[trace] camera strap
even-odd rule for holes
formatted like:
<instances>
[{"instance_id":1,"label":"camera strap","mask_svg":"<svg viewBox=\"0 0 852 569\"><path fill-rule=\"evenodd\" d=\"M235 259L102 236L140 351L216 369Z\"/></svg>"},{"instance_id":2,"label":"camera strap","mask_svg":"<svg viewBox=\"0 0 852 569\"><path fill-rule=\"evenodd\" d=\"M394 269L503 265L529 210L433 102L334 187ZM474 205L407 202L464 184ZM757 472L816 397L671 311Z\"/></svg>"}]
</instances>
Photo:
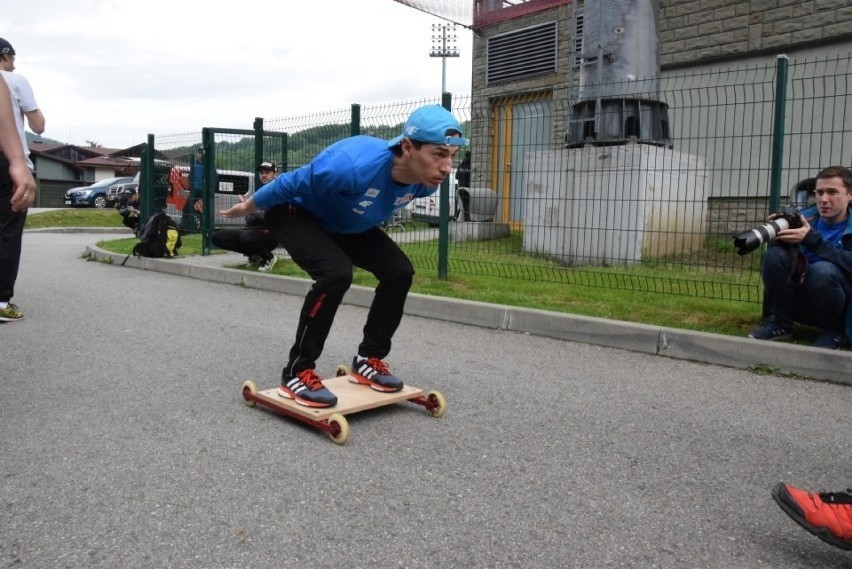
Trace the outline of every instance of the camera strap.
<instances>
[{"instance_id":1,"label":"camera strap","mask_svg":"<svg viewBox=\"0 0 852 569\"><path fill-rule=\"evenodd\" d=\"M803 285L808 265L808 261L806 256L800 251L798 247L788 247L788 281L791 285L798 286Z\"/></svg>"}]
</instances>

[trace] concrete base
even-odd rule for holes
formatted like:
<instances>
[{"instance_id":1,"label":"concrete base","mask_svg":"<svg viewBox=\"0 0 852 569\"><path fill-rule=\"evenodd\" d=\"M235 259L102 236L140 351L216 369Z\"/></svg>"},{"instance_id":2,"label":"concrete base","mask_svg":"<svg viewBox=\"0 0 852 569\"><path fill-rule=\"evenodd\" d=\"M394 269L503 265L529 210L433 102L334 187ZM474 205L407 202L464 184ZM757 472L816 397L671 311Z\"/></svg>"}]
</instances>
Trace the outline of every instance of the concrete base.
<instances>
[{"instance_id":1,"label":"concrete base","mask_svg":"<svg viewBox=\"0 0 852 569\"><path fill-rule=\"evenodd\" d=\"M450 240L457 242L470 241L480 241L494 239L506 236L510 233L508 224L489 222L456 222L451 222L449 226L449 234Z\"/></svg>"},{"instance_id":2,"label":"concrete base","mask_svg":"<svg viewBox=\"0 0 852 569\"><path fill-rule=\"evenodd\" d=\"M524 218L524 251L552 256L566 266L635 264L647 257L657 258L685 254L702 248L706 201L711 187L710 173L701 157L651 145L631 144L557 151L540 151L527 153L524 167L527 171Z\"/></svg>"}]
</instances>

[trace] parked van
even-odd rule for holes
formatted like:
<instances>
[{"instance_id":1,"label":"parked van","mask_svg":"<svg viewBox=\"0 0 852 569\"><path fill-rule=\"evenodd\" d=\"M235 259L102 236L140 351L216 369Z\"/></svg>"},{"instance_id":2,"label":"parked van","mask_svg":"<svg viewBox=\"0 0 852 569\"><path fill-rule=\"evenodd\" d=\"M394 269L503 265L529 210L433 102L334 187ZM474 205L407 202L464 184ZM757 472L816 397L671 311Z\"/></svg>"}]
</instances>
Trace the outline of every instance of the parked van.
<instances>
[{"instance_id":1,"label":"parked van","mask_svg":"<svg viewBox=\"0 0 852 569\"><path fill-rule=\"evenodd\" d=\"M411 214L410 218L414 221L425 222L434 227L440 224L440 198L442 191L442 186L435 193L427 197L415 198L409 206ZM450 220L455 220L458 215L459 207L457 201L456 183L450 182L451 189L449 203Z\"/></svg>"},{"instance_id":2,"label":"parked van","mask_svg":"<svg viewBox=\"0 0 852 569\"><path fill-rule=\"evenodd\" d=\"M166 212L181 228L193 230L199 229L201 224L202 203L199 190L191 196L190 168L186 166L173 166L169 175L169 187L166 199ZM217 170L217 187L215 194L214 211L217 212L228 209L240 202L240 196L250 197L255 189L254 182L256 173L234 170ZM242 218L227 218L214 216L214 226L245 224Z\"/></svg>"}]
</instances>

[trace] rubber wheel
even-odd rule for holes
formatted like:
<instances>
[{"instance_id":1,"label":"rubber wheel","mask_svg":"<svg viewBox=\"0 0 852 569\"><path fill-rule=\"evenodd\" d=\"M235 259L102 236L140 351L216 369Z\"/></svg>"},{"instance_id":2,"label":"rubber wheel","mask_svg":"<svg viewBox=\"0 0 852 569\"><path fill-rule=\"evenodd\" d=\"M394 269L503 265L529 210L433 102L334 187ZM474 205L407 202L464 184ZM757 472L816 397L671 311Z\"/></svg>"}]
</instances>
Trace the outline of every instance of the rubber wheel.
<instances>
[{"instance_id":1,"label":"rubber wheel","mask_svg":"<svg viewBox=\"0 0 852 569\"><path fill-rule=\"evenodd\" d=\"M436 406L433 408L427 407L427 410L433 418L439 418L443 416L446 410L446 401L443 395L437 391L431 391L426 394L428 400Z\"/></svg>"},{"instance_id":2,"label":"rubber wheel","mask_svg":"<svg viewBox=\"0 0 852 569\"><path fill-rule=\"evenodd\" d=\"M100 195L94 198L93 203L94 208L103 209L107 206L107 201L105 197L106 196Z\"/></svg>"},{"instance_id":3,"label":"rubber wheel","mask_svg":"<svg viewBox=\"0 0 852 569\"><path fill-rule=\"evenodd\" d=\"M328 417L328 424L337 424L339 431L337 435L329 433L329 437L335 444L343 445L348 439L350 430L349 427L348 422L342 414L335 413Z\"/></svg>"},{"instance_id":4,"label":"rubber wheel","mask_svg":"<svg viewBox=\"0 0 852 569\"><path fill-rule=\"evenodd\" d=\"M349 375L351 371L349 367L343 364L337 366L335 373L335 377L339 377Z\"/></svg>"},{"instance_id":5,"label":"rubber wheel","mask_svg":"<svg viewBox=\"0 0 852 569\"><path fill-rule=\"evenodd\" d=\"M256 384L250 380L246 380L243 384L242 389L242 393L244 400L245 404L249 407L253 407L256 405L256 401L254 399L247 396L247 393L249 393L253 396L257 396L257 391Z\"/></svg>"}]
</instances>

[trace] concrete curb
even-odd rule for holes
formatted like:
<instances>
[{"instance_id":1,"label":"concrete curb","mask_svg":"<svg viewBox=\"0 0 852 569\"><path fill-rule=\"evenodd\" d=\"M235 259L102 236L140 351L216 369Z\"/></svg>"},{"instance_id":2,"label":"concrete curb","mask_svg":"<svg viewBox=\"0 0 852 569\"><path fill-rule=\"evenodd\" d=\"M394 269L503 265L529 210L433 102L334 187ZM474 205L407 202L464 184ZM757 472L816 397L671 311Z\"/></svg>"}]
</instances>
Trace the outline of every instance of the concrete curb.
<instances>
[{"instance_id":1,"label":"concrete curb","mask_svg":"<svg viewBox=\"0 0 852 569\"><path fill-rule=\"evenodd\" d=\"M743 369L764 369L768 372L793 375L852 386L852 352L823 350L787 343L764 342L738 337L720 335L531 309L410 293L405 308L406 314L451 322L623 349L643 353ZM204 280L293 295L304 296L311 286L310 280L251 272L234 269L193 264L193 257L170 259L139 258L112 253L93 246L86 246L86 255L95 260L145 270L151 270ZM373 298L373 288L352 286L344 298L344 303L368 308Z\"/></svg>"},{"instance_id":2,"label":"concrete curb","mask_svg":"<svg viewBox=\"0 0 852 569\"><path fill-rule=\"evenodd\" d=\"M78 233L101 234L119 234L128 237L133 237L133 232L129 229L125 227L49 227L47 228L38 228L26 229L25 232L44 233Z\"/></svg>"}]
</instances>

